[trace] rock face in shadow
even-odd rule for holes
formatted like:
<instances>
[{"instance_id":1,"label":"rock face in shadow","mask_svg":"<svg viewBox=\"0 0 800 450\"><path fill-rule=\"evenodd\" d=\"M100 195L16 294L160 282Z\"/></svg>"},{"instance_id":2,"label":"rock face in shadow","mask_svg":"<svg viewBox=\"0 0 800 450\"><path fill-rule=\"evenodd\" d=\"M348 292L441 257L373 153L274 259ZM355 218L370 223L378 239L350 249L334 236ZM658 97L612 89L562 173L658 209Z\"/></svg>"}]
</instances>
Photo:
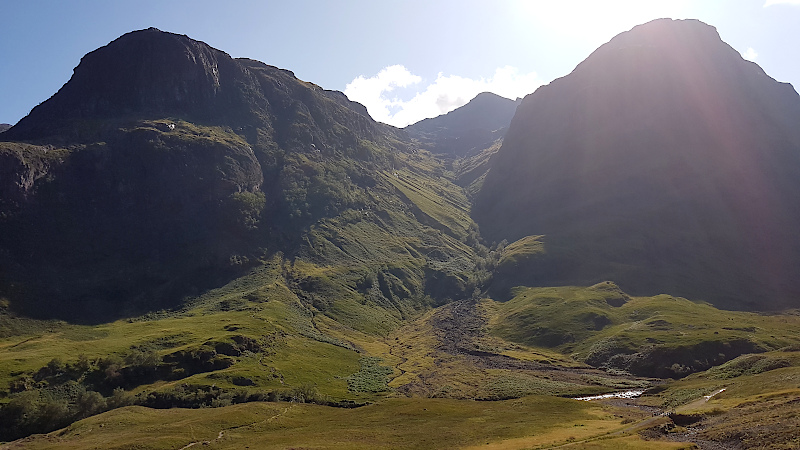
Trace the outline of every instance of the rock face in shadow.
<instances>
[{"instance_id":1,"label":"rock face in shadow","mask_svg":"<svg viewBox=\"0 0 800 450\"><path fill-rule=\"evenodd\" d=\"M409 135L419 140L421 144L433 152L447 156L460 157L471 156L490 146L494 142L504 136L517 108L522 99L512 100L488 92L478 95L468 103L446 114L437 117L422 120L405 128Z\"/></svg>"},{"instance_id":2,"label":"rock face in shadow","mask_svg":"<svg viewBox=\"0 0 800 450\"><path fill-rule=\"evenodd\" d=\"M350 101L342 94L296 79L291 72L246 59L237 59L190 38L153 29L132 32L84 56L68 83L1 136L0 156L0 297L10 298L17 309L36 316L91 320L168 307L248 268L248 263L270 251L297 251L302 231L317 220L353 206L353 183L372 184L388 157L387 143L397 130L373 121L362 105ZM337 185L328 179L327 171L341 175Z\"/></svg>"},{"instance_id":3,"label":"rock face in shadow","mask_svg":"<svg viewBox=\"0 0 800 450\"><path fill-rule=\"evenodd\" d=\"M587 284L610 278L631 294L671 293L728 307L769 308L800 304L800 277L795 276L800 258L800 144L800 98L791 85L775 81L721 40L715 29L699 21L659 19L624 32L596 50L570 74L538 89L522 101L472 209L482 231L491 239L513 241L523 236L543 234L549 265L559 268L543 278L531 273L538 285Z\"/></svg>"}]
</instances>

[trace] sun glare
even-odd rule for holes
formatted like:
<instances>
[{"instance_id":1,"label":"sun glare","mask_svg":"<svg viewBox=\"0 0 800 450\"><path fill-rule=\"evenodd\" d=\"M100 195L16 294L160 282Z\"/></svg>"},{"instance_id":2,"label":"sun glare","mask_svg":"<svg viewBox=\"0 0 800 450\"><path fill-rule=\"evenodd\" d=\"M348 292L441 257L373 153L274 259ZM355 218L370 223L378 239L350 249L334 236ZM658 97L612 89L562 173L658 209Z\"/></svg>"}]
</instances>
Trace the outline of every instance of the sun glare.
<instances>
[{"instance_id":1,"label":"sun glare","mask_svg":"<svg viewBox=\"0 0 800 450\"><path fill-rule=\"evenodd\" d=\"M607 1L585 0L559 1L535 1L520 1L519 6L525 17L565 37L593 44L604 43L612 37L637 25L654 19L666 17L673 18L683 18L686 0L655 0L651 1L635 0L613 0Z\"/></svg>"}]
</instances>

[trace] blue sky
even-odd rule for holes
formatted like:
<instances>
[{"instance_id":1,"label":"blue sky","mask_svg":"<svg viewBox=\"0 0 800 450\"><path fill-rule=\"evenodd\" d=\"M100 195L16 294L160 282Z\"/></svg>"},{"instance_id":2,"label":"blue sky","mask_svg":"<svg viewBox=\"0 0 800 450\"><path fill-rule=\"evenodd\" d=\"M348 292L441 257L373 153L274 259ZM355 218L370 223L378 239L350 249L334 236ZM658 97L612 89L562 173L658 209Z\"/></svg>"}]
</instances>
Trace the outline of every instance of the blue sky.
<instances>
[{"instance_id":1,"label":"blue sky","mask_svg":"<svg viewBox=\"0 0 800 450\"><path fill-rule=\"evenodd\" d=\"M620 32L658 17L697 18L716 27L724 41L762 66L774 78L800 87L800 0L608 0L385 1L212 1L200 0L122 1L75 0L71 1L2 0L0 10L0 123L15 123L34 107L57 91L68 80L83 55L132 30L154 27L195 38L237 57L247 57L293 71L301 79L347 93L353 99L366 104L374 118L400 126L454 109L484 89L509 97L522 96L567 73L594 50Z\"/></svg>"}]
</instances>

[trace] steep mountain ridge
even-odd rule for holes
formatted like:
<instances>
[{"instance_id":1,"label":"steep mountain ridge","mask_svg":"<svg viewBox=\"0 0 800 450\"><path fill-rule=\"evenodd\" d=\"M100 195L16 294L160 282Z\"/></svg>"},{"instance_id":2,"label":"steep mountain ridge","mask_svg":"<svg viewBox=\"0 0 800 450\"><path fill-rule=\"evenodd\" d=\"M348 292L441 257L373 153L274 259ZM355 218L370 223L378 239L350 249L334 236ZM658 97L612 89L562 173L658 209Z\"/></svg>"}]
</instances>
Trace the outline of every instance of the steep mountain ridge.
<instances>
[{"instance_id":1,"label":"steep mountain ridge","mask_svg":"<svg viewBox=\"0 0 800 450\"><path fill-rule=\"evenodd\" d=\"M661 19L635 27L599 48L568 75L542 87L522 101L472 210L481 228L490 238L515 240L527 235L544 235L546 253L531 266L519 268L520 276L537 285L586 284L611 279L628 291L639 295L669 292L730 307L771 308L800 302L800 285L794 272L800 261L800 243L794 231L800 223L800 133L794 124L800 123L800 98L790 85L777 82L722 41L714 28L697 21Z\"/></svg>"}]
</instances>

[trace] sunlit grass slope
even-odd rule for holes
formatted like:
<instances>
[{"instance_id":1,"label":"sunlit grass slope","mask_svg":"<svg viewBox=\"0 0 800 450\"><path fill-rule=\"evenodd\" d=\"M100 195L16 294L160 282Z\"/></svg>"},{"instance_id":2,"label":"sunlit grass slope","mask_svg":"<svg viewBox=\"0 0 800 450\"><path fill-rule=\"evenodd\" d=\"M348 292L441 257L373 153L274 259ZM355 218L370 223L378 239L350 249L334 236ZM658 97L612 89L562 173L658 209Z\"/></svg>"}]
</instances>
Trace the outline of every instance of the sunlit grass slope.
<instances>
[{"instance_id":1,"label":"sunlit grass slope","mask_svg":"<svg viewBox=\"0 0 800 450\"><path fill-rule=\"evenodd\" d=\"M210 291L180 311L153 313L147 316L93 326L76 325L53 321L47 322L5 318L10 324L17 324L16 331L0 338L0 384L5 390L13 383L36 377L36 372L56 358L61 365L76 365L81 358L92 362L100 359L117 358L123 368L132 355L153 354L161 361L175 360L181 363L200 354L213 354L225 360L221 366L196 369L194 374L171 374L168 381L145 379L145 383L131 387L133 393L154 390L169 390L176 384L215 385L220 388L285 389L311 384L320 392L335 399L357 399L361 394L348 391L347 376L359 371L359 355L351 342L361 338L369 340L368 336L351 329L347 333L348 341L335 337L333 331L322 332L317 325L321 320L288 289L280 275L280 262L275 260L222 288ZM39 386L46 387L48 382L38 382ZM323 325L323 329L329 330L331 325Z\"/></svg>"},{"instance_id":2,"label":"sunlit grass slope","mask_svg":"<svg viewBox=\"0 0 800 450\"><path fill-rule=\"evenodd\" d=\"M182 410L154 410L138 407L129 407L113 411L78 422L62 431L40 436L15 444L13 448L128 448L132 445L150 449L168 449L181 448L192 443L208 448L353 448L374 449L417 448L421 449L475 447L488 448L535 448L580 441L624 428L623 418L617 411L578 401L549 397L529 397L523 399L495 402L471 402L443 399L392 399L370 406L345 410L313 405L282 403L253 403L216 409ZM685 444L661 444L643 441L634 437L626 439L630 446L619 448L687 448Z\"/></svg>"},{"instance_id":3,"label":"sunlit grass slope","mask_svg":"<svg viewBox=\"0 0 800 450\"><path fill-rule=\"evenodd\" d=\"M490 325L493 334L515 342L556 349L593 365L624 369L640 375L664 377L680 377L721 364L744 353L761 352L797 344L800 340L800 317L793 315L763 315L752 313L719 310L705 303L696 303L683 298L664 295L649 297L630 297L610 281L587 287L518 288L513 299L504 303L495 303Z\"/></svg>"},{"instance_id":4,"label":"sunlit grass slope","mask_svg":"<svg viewBox=\"0 0 800 450\"><path fill-rule=\"evenodd\" d=\"M395 171L384 175L423 215L422 220L435 228L446 230L458 238L463 238L467 233L473 222L469 217L469 202L460 187L443 183L435 184L408 171Z\"/></svg>"}]
</instances>

